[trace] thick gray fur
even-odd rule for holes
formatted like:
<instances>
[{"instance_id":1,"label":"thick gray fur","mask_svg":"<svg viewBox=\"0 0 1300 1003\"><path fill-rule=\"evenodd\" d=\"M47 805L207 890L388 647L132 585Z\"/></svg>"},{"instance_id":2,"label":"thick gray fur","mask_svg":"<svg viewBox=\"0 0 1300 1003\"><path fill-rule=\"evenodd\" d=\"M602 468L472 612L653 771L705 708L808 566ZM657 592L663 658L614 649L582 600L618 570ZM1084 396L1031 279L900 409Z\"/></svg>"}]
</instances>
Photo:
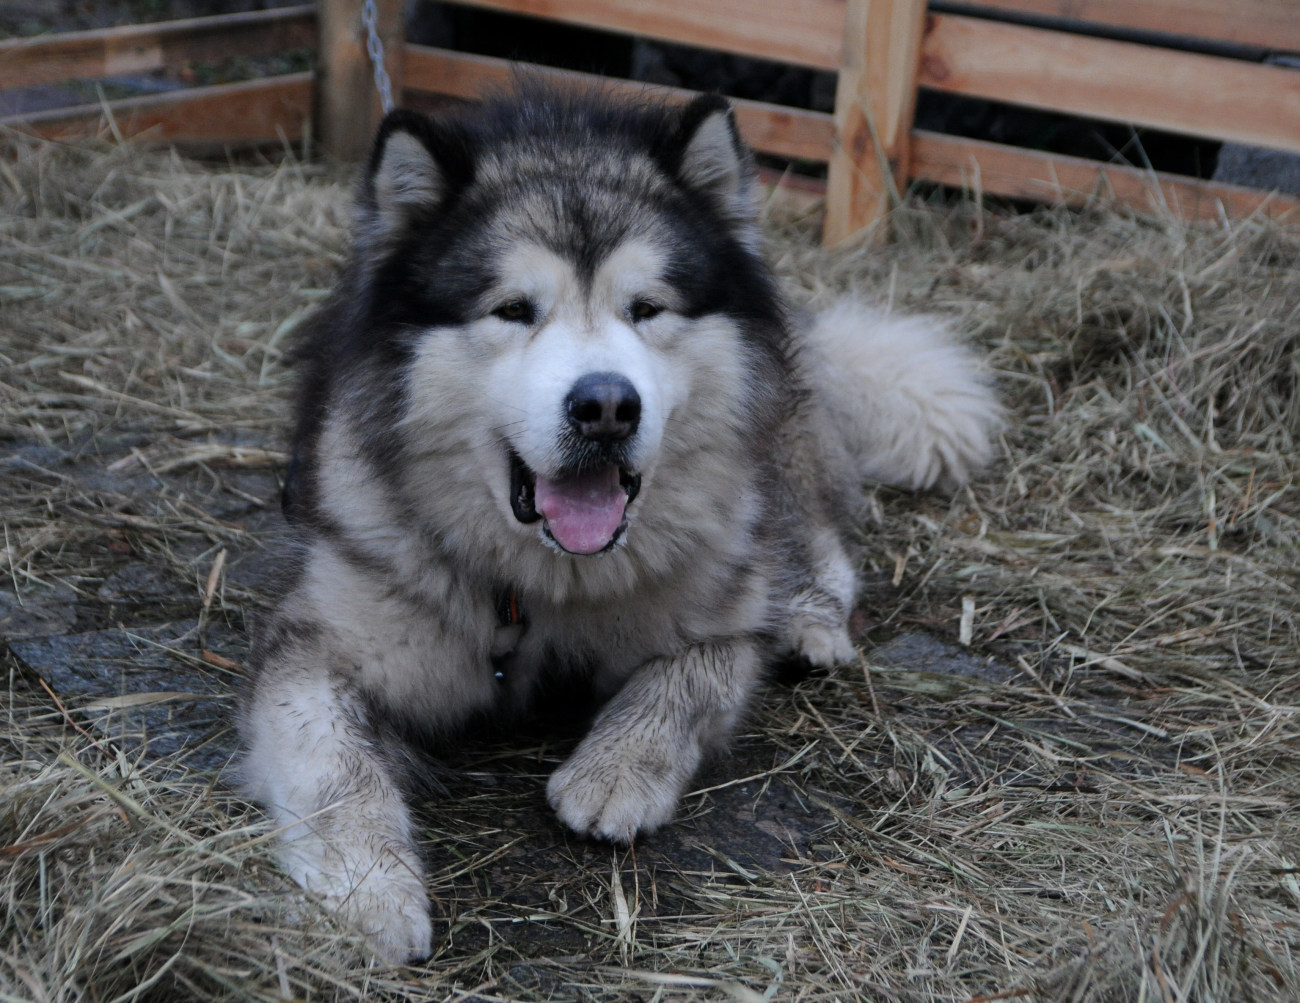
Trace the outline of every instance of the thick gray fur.
<instances>
[{"instance_id":1,"label":"thick gray fur","mask_svg":"<svg viewBox=\"0 0 1300 1003\"><path fill-rule=\"evenodd\" d=\"M288 589L260 633L240 718L245 786L279 826L278 849L284 869L366 935L379 955L397 962L429 953L431 924L409 801L416 746L448 736L472 718L517 715L558 678L588 686L604 703L587 734L551 778L546 793L560 821L582 835L623 843L668 822L705 753L724 744L771 663L790 655L827 667L855 656L846 628L857 582L851 541L867 477L912 488L958 485L990 458L999 407L973 356L933 318L896 318L851 298L793 325L758 254L754 171L725 102L711 97L677 109L546 94L494 100L474 115L432 123L403 112L386 120L360 191L355 254L336 296L303 346L304 379L289 511L301 530ZM512 455L532 477L561 479L609 460L640 484L609 547L588 557L564 551L543 517L525 521L513 505ZM635 433L613 444L577 442L565 395L587 373L615 374L635 387L641 407ZM514 599L523 619L502 612L503 597Z\"/></svg>"}]
</instances>

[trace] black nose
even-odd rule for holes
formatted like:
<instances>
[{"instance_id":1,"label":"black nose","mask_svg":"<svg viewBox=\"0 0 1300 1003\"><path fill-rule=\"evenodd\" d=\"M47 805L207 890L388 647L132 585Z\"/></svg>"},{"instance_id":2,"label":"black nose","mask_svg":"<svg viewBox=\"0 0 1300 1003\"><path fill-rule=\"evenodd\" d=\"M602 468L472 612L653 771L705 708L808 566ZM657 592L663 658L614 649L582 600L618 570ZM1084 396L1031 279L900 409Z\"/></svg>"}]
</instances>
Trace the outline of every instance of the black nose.
<instances>
[{"instance_id":1,"label":"black nose","mask_svg":"<svg viewBox=\"0 0 1300 1003\"><path fill-rule=\"evenodd\" d=\"M591 373L578 378L565 399L566 413L569 423L584 438L595 442L610 443L627 439L636 432L641 412L641 400L635 388L628 379L616 373Z\"/></svg>"}]
</instances>

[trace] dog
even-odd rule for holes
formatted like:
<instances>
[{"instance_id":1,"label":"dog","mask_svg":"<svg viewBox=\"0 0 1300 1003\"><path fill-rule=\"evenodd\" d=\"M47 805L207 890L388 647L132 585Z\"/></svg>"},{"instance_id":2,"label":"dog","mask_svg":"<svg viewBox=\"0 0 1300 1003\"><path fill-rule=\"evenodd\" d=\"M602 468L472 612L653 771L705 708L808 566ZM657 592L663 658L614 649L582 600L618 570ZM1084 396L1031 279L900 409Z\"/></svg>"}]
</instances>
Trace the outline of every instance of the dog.
<instances>
[{"instance_id":1,"label":"dog","mask_svg":"<svg viewBox=\"0 0 1300 1003\"><path fill-rule=\"evenodd\" d=\"M790 658L826 668L856 656L847 628L857 586L853 533L868 479L914 489L962 484L991 457L999 411L994 391L971 353L936 319L895 317L850 298L807 317L789 309L760 253L756 170L725 99L709 95L678 105L532 87L433 119L400 109L384 118L358 189L354 246L337 288L300 343L301 382L285 510L297 533L285 593L258 633L239 710L243 786L278 826L278 862L394 963L428 956L432 929L410 805L426 748L475 720L523 714L549 686L580 686L601 706L584 737L547 783L546 795L560 822L582 836L624 843L667 823L706 753L723 746L771 665Z\"/></svg>"}]
</instances>

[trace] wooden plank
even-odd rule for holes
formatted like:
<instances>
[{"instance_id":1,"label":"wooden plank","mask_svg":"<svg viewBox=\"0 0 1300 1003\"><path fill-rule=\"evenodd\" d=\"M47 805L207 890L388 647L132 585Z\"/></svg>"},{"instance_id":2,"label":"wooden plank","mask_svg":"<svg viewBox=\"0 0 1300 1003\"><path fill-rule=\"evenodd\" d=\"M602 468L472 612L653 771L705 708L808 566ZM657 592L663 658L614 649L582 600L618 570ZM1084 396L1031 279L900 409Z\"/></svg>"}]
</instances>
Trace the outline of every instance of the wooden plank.
<instances>
[{"instance_id":1,"label":"wooden plank","mask_svg":"<svg viewBox=\"0 0 1300 1003\"><path fill-rule=\"evenodd\" d=\"M366 43L367 35L362 19L362 3L358 0L317 0L317 84L315 96L315 132L323 149L329 154L343 161L358 161L367 154L383 112ZM395 100L401 95L405 41L404 0L376 0L378 35L384 48L384 60Z\"/></svg>"},{"instance_id":2,"label":"wooden plank","mask_svg":"<svg viewBox=\"0 0 1300 1003\"><path fill-rule=\"evenodd\" d=\"M1190 135L1300 152L1300 70L1095 38L956 15L933 15L923 43L919 84L933 89L1124 123L1131 123Z\"/></svg>"},{"instance_id":3,"label":"wooden plank","mask_svg":"<svg viewBox=\"0 0 1300 1003\"><path fill-rule=\"evenodd\" d=\"M464 5L538 17L705 48L824 69L838 69L846 0L706 0L510 0L455 0Z\"/></svg>"},{"instance_id":4,"label":"wooden plank","mask_svg":"<svg viewBox=\"0 0 1300 1003\"><path fill-rule=\"evenodd\" d=\"M837 87L834 142L829 163L823 242L831 247L849 241L883 217L906 184L909 172L909 142L915 105L917 70L926 11L925 0L848 0L842 64Z\"/></svg>"},{"instance_id":5,"label":"wooden plank","mask_svg":"<svg viewBox=\"0 0 1300 1003\"><path fill-rule=\"evenodd\" d=\"M1219 219L1223 216L1244 217L1257 213L1300 220L1300 199L1239 186L1220 184L1121 165L1110 164L916 130L912 137L913 176L941 184L1037 202L1057 202L1077 206L1097 201L1128 206L1144 212L1170 212L1187 219Z\"/></svg>"},{"instance_id":6,"label":"wooden plank","mask_svg":"<svg viewBox=\"0 0 1300 1003\"><path fill-rule=\"evenodd\" d=\"M747 143L755 149L793 159L825 161L830 153L833 130L832 117L828 114L732 98L738 125ZM502 59L407 44L404 63L406 93L442 94L465 99L476 99L488 89L508 85L520 69L519 65ZM696 94L684 89L654 86L572 71L533 66L525 71L550 81L567 82L577 86L602 88L635 96L649 94L664 95L684 102Z\"/></svg>"},{"instance_id":7,"label":"wooden plank","mask_svg":"<svg viewBox=\"0 0 1300 1003\"><path fill-rule=\"evenodd\" d=\"M86 105L38 114L0 119L0 125L51 138L68 138L116 133L124 138L135 137L209 149L269 144L301 138L310 116L313 79L310 73L297 73L244 82L184 90L165 95L119 101L109 105L114 127L108 126L102 105Z\"/></svg>"},{"instance_id":8,"label":"wooden plank","mask_svg":"<svg viewBox=\"0 0 1300 1003\"><path fill-rule=\"evenodd\" d=\"M20 87L147 72L188 63L215 62L235 56L260 56L314 46L314 9L311 4L286 8L88 31L59 33L0 42L0 88Z\"/></svg>"},{"instance_id":9,"label":"wooden plank","mask_svg":"<svg viewBox=\"0 0 1300 1003\"><path fill-rule=\"evenodd\" d=\"M974 0L973 9L1056 17L1095 24L1256 46L1266 49L1300 51L1300 9L1295 0Z\"/></svg>"}]
</instances>

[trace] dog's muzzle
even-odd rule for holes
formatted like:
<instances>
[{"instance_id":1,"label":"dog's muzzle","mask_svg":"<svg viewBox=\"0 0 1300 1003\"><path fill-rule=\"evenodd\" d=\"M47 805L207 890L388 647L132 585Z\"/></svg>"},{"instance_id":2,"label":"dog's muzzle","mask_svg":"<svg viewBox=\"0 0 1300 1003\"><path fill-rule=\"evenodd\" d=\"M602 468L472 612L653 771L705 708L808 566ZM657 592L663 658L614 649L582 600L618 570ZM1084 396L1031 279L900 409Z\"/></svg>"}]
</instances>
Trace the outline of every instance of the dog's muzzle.
<instances>
[{"instance_id":1,"label":"dog's muzzle","mask_svg":"<svg viewBox=\"0 0 1300 1003\"><path fill-rule=\"evenodd\" d=\"M545 476L531 470L515 452L510 454L512 508L516 519L525 524L543 520L546 535L566 552L584 555L600 553L614 546L626 529L626 509L640 491L641 477L621 461L627 452L626 446L640 426L641 400L635 388L627 378L615 373L591 373L577 379L564 401L570 462L554 476Z\"/></svg>"}]
</instances>

